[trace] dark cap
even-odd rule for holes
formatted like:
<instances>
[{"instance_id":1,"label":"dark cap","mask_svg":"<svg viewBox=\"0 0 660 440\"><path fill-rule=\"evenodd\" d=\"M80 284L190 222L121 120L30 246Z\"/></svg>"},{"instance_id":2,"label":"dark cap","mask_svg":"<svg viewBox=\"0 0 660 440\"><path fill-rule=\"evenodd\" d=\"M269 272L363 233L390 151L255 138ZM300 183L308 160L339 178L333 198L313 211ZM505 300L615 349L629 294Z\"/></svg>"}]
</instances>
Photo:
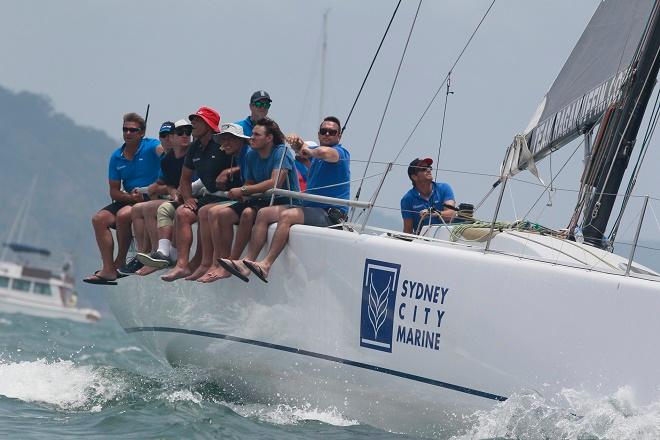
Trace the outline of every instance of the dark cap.
<instances>
[{"instance_id":1,"label":"dark cap","mask_svg":"<svg viewBox=\"0 0 660 440\"><path fill-rule=\"evenodd\" d=\"M408 168L408 175L409 177L415 174L423 169L425 169L433 164L433 160L430 158L415 158L410 164Z\"/></svg>"},{"instance_id":2,"label":"dark cap","mask_svg":"<svg viewBox=\"0 0 660 440\"><path fill-rule=\"evenodd\" d=\"M175 127L174 123L170 121L165 121L167 122L163 122L159 130L159 134L169 134L173 132Z\"/></svg>"},{"instance_id":3,"label":"dark cap","mask_svg":"<svg viewBox=\"0 0 660 440\"><path fill-rule=\"evenodd\" d=\"M253 103L257 101L263 100L267 100L272 103L272 100L267 92L263 90L260 90L253 93L250 99L250 103Z\"/></svg>"}]
</instances>

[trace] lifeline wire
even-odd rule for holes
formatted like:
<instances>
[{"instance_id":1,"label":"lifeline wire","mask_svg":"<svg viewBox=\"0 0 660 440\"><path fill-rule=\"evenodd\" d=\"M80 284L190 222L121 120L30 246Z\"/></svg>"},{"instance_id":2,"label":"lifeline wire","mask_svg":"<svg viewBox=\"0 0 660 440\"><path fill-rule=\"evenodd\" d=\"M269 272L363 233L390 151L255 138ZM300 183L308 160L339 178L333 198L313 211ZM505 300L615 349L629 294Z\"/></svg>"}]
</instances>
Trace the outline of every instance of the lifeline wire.
<instances>
[{"instance_id":1,"label":"lifeline wire","mask_svg":"<svg viewBox=\"0 0 660 440\"><path fill-rule=\"evenodd\" d=\"M364 79L356 97L354 102L344 123L344 126L342 130L342 134L346 130L348 123L357 103L375 62L393 21L401 4L401 0L399 0L390 20L384 33L382 37L376 52L372 60L367 73Z\"/></svg>"}]
</instances>

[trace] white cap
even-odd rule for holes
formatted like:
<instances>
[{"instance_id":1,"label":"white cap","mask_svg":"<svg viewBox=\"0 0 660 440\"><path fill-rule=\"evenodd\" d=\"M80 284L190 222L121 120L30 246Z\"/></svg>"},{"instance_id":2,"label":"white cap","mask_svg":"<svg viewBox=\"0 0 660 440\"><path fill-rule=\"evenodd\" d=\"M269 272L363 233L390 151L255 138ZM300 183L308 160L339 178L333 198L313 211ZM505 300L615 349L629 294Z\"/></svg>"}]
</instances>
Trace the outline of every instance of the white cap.
<instances>
[{"instance_id":1,"label":"white cap","mask_svg":"<svg viewBox=\"0 0 660 440\"><path fill-rule=\"evenodd\" d=\"M176 128L184 126L191 126L192 124L186 119L181 119L177 121L176 121L174 125L175 127Z\"/></svg>"},{"instance_id":2,"label":"white cap","mask_svg":"<svg viewBox=\"0 0 660 440\"><path fill-rule=\"evenodd\" d=\"M224 134L230 134L236 137L244 139L250 139L250 137L245 135L242 126L238 124L232 123L223 123L220 127L220 132L213 135L213 140L218 143L220 143L221 136Z\"/></svg>"}]
</instances>

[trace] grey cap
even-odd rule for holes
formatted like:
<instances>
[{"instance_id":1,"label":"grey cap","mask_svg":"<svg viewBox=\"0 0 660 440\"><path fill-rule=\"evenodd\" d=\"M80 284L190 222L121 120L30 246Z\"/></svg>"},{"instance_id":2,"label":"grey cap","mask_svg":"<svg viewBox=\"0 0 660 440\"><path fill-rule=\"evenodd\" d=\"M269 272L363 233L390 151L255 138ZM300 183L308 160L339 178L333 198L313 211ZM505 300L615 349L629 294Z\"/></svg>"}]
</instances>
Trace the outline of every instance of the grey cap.
<instances>
[{"instance_id":1,"label":"grey cap","mask_svg":"<svg viewBox=\"0 0 660 440\"><path fill-rule=\"evenodd\" d=\"M253 103L257 101L263 100L267 100L271 102L272 102L272 100L267 92L263 90L260 90L253 93L250 100L250 103Z\"/></svg>"},{"instance_id":2,"label":"grey cap","mask_svg":"<svg viewBox=\"0 0 660 440\"><path fill-rule=\"evenodd\" d=\"M216 143L220 143L222 135L226 134L230 134L236 137L244 139L250 139L250 136L246 136L241 125L233 123L223 123L220 127L220 132L213 135L213 139Z\"/></svg>"}]
</instances>

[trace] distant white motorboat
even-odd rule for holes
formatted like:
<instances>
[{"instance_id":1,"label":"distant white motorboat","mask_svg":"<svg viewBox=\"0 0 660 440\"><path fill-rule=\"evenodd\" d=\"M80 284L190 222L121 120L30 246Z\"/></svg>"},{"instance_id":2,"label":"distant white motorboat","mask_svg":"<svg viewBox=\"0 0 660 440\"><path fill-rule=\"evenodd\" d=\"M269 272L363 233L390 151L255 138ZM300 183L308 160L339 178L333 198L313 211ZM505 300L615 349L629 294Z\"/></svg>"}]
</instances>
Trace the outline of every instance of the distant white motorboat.
<instances>
[{"instance_id":1,"label":"distant white motorboat","mask_svg":"<svg viewBox=\"0 0 660 440\"><path fill-rule=\"evenodd\" d=\"M503 192L507 179L579 136L589 136L577 213L562 234L525 221L509 227L496 223L499 202L491 221L481 224L426 226L418 236L374 228L355 221L336 229L292 226L288 245L271 269L268 285L253 277L247 285L235 277L209 284L181 281L166 285L155 276L123 278L107 297L123 329L136 336L154 356L174 366L192 365L206 369L226 393L245 400L337 408L344 416L397 432L441 435L458 432L470 420L465 417L517 394L531 393L554 400L564 387L583 390L597 396L612 396L621 386L631 387L639 405L660 402L658 335L660 331L660 274L633 261L648 198L644 202L630 256L622 257L604 249L606 225L620 183L622 159L629 156L660 65L660 13L658 1L638 0L623 2L605 0L601 4L531 125L511 146L499 183ZM590 135L594 127L600 127L592 146ZM349 203L360 210L366 202ZM372 209L376 196L365 207Z\"/></svg>"},{"instance_id":2,"label":"distant white motorboat","mask_svg":"<svg viewBox=\"0 0 660 440\"><path fill-rule=\"evenodd\" d=\"M77 307L77 296L74 289L73 279L65 273L54 273L50 270L31 267L8 261L0 261L0 311L7 313L19 313L51 319L67 319L80 322L95 322L102 318L100 313L95 309Z\"/></svg>"}]
</instances>

